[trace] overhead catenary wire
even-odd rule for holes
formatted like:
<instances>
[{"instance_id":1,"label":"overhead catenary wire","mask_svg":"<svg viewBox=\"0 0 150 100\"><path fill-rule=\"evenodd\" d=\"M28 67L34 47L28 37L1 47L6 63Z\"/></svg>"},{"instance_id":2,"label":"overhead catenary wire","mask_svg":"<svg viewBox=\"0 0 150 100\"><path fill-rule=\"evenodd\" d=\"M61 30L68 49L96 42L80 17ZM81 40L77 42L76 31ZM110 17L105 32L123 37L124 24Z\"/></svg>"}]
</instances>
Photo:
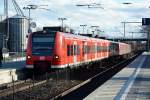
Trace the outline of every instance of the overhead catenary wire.
<instances>
[{"instance_id":1,"label":"overhead catenary wire","mask_svg":"<svg viewBox=\"0 0 150 100\"><path fill-rule=\"evenodd\" d=\"M15 0L12 0L12 2L16 11L17 15L24 16L24 14Z\"/></svg>"}]
</instances>

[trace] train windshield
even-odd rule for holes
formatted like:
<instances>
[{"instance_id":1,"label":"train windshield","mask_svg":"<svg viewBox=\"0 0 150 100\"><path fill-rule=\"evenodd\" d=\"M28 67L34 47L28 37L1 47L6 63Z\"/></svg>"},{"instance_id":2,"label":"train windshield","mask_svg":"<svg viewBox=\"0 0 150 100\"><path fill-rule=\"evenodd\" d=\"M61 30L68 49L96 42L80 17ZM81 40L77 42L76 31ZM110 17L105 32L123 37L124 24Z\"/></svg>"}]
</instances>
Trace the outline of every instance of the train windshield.
<instances>
[{"instance_id":1,"label":"train windshield","mask_svg":"<svg viewBox=\"0 0 150 100\"><path fill-rule=\"evenodd\" d=\"M42 34L38 33L36 35L36 33L32 35L32 53L33 55L42 56L47 56L52 55L53 51L54 44L55 40L55 33L53 32L49 33L45 33L47 34L40 33Z\"/></svg>"}]
</instances>

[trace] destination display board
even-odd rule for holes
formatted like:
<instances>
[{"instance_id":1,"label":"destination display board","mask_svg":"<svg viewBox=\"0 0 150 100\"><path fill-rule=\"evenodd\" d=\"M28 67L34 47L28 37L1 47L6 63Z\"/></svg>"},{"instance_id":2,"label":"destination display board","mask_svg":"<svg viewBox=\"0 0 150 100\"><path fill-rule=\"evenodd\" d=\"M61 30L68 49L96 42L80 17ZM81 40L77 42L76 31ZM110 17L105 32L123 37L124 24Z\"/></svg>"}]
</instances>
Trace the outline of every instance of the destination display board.
<instances>
[{"instance_id":1,"label":"destination display board","mask_svg":"<svg viewBox=\"0 0 150 100\"><path fill-rule=\"evenodd\" d=\"M142 25L150 25L150 18L142 18Z\"/></svg>"}]
</instances>

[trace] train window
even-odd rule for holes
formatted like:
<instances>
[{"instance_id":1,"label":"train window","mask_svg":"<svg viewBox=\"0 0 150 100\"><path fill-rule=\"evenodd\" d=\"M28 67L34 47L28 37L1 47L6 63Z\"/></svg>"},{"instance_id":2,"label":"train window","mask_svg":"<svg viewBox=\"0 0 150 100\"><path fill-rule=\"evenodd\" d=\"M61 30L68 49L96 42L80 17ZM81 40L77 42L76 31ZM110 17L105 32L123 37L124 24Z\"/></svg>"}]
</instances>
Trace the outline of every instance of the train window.
<instances>
[{"instance_id":1,"label":"train window","mask_svg":"<svg viewBox=\"0 0 150 100\"><path fill-rule=\"evenodd\" d=\"M74 46L74 50L73 51L74 53L72 54L76 55L76 45L72 45Z\"/></svg>"},{"instance_id":2,"label":"train window","mask_svg":"<svg viewBox=\"0 0 150 100\"><path fill-rule=\"evenodd\" d=\"M83 44L82 49L83 56L85 53L85 49L83 48L85 48Z\"/></svg>"},{"instance_id":3,"label":"train window","mask_svg":"<svg viewBox=\"0 0 150 100\"><path fill-rule=\"evenodd\" d=\"M99 52L99 46L97 46L97 52Z\"/></svg>"},{"instance_id":4,"label":"train window","mask_svg":"<svg viewBox=\"0 0 150 100\"><path fill-rule=\"evenodd\" d=\"M80 53L79 45L74 45L74 55L79 55Z\"/></svg>"},{"instance_id":5,"label":"train window","mask_svg":"<svg viewBox=\"0 0 150 100\"><path fill-rule=\"evenodd\" d=\"M70 53L71 51L70 55L73 55L73 45L71 45L71 48Z\"/></svg>"},{"instance_id":6,"label":"train window","mask_svg":"<svg viewBox=\"0 0 150 100\"><path fill-rule=\"evenodd\" d=\"M107 52L107 46L103 46L103 52Z\"/></svg>"},{"instance_id":7,"label":"train window","mask_svg":"<svg viewBox=\"0 0 150 100\"><path fill-rule=\"evenodd\" d=\"M83 45L83 54L86 54L87 50L87 46Z\"/></svg>"},{"instance_id":8,"label":"train window","mask_svg":"<svg viewBox=\"0 0 150 100\"><path fill-rule=\"evenodd\" d=\"M93 45L91 47L91 53L95 53L95 49Z\"/></svg>"},{"instance_id":9,"label":"train window","mask_svg":"<svg viewBox=\"0 0 150 100\"><path fill-rule=\"evenodd\" d=\"M110 43L109 50L109 52L112 52L113 50L113 43Z\"/></svg>"},{"instance_id":10,"label":"train window","mask_svg":"<svg viewBox=\"0 0 150 100\"><path fill-rule=\"evenodd\" d=\"M113 52L111 53L116 54L119 52L119 44L117 43L111 43L109 47L109 52Z\"/></svg>"},{"instance_id":11,"label":"train window","mask_svg":"<svg viewBox=\"0 0 150 100\"><path fill-rule=\"evenodd\" d=\"M71 52L70 53L71 49L70 51L70 45L67 45L67 56L70 56Z\"/></svg>"},{"instance_id":12,"label":"train window","mask_svg":"<svg viewBox=\"0 0 150 100\"><path fill-rule=\"evenodd\" d=\"M101 52L103 48L100 47L102 46L97 46L97 52Z\"/></svg>"},{"instance_id":13,"label":"train window","mask_svg":"<svg viewBox=\"0 0 150 100\"><path fill-rule=\"evenodd\" d=\"M76 52L75 50L76 53L75 54L77 55L77 45L75 46L76 48Z\"/></svg>"},{"instance_id":14,"label":"train window","mask_svg":"<svg viewBox=\"0 0 150 100\"><path fill-rule=\"evenodd\" d=\"M87 52L87 46L84 46L84 54L88 53Z\"/></svg>"},{"instance_id":15,"label":"train window","mask_svg":"<svg viewBox=\"0 0 150 100\"><path fill-rule=\"evenodd\" d=\"M67 45L67 56L75 55L79 55L80 54L80 50L79 45Z\"/></svg>"},{"instance_id":16,"label":"train window","mask_svg":"<svg viewBox=\"0 0 150 100\"><path fill-rule=\"evenodd\" d=\"M94 49L94 53L97 53L97 46L95 44Z\"/></svg>"},{"instance_id":17,"label":"train window","mask_svg":"<svg viewBox=\"0 0 150 100\"><path fill-rule=\"evenodd\" d=\"M108 46L106 46L106 52L108 52Z\"/></svg>"},{"instance_id":18,"label":"train window","mask_svg":"<svg viewBox=\"0 0 150 100\"><path fill-rule=\"evenodd\" d=\"M40 43L45 42L54 42L54 37L33 37L33 42L42 42Z\"/></svg>"},{"instance_id":19,"label":"train window","mask_svg":"<svg viewBox=\"0 0 150 100\"><path fill-rule=\"evenodd\" d=\"M87 46L83 46L83 54L87 54L90 53L90 46L85 45Z\"/></svg>"},{"instance_id":20,"label":"train window","mask_svg":"<svg viewBox=\"0 0 150 100\"><path fill-rule=\"evenodd\" d=\"M99 46L99 50L97 51L102 52L103 51L103 47Z\"/></svg>"},{"instance_id":21,"label":"train window","mask_svg":"<svg viewBox=\"0 0 150 100\"><path fill-rule=\"evenodd\" d=\"M91 52L94 53L95 53L95 48L94 44L91 48Z\"/></svg>"},{"instance_id":22,"label":"train window","mask_svg":"<svg viewBox=\"0 0 150 100\"><path fill-rule=\"evenodd\" d=\"M104 51L104 47L102 45L100 48L100 52L103 52Z\"/></svg>"},{"instance_id":23,"label":"train window","mask_svg":"<svg viewBox=\"0 0 150 100\"><path fill-rule=\"evenodd\" d=\"M107 52L107 46L97 46L97 49L95 45L95 52Z\"/></svg>"},{"instance_id":24,"label":"train window","mask_svg":"<svg viewBox=\"0 0 150 100\"><path fill-rule=\"evenodd\" d=\"M91 53L90 52L90 46L87 46L87 54Z\"/></svg>"},{"instance_id":25,"label":"train window","mask_svg":"<svg viewBox=\"0 0 150 100\"><path fill-rule=\"evenodd\" d=\"M77 47L77 55L80 55L80 48L78 44Z\"/></svg>"},{"instance_id":26,"label":"train window","mask_svg":"<svg viewBox=\"0 0 150 100\"><path fill-rule=\"evenodd\" d=\"M103 47L101 46L99 46L99 52L102 52L103 51Z\"/></svg>"}]
</instances>

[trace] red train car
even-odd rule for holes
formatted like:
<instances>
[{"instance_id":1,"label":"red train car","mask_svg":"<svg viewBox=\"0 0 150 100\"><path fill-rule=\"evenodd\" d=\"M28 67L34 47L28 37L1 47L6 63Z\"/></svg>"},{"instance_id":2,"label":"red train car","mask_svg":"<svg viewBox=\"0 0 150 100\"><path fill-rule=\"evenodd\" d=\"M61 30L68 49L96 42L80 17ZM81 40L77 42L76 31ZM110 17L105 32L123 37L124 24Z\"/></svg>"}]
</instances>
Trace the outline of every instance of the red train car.
<instances>
[{"instance_id":1,"label":"red train car","mask_svg":"<svg viewBox=\"0 0 150 100\"><path fill-rule=\"evenodd\" d=\"M110 56L123 55L128 53L132 51L131 50L130 45L123 43L115 42L102 39L88 37L84 36L76 35L60 32L45 30L44 31L34 32L36 33L31 33L28 38L27 52L26 55L26 67L29 68L42 69L46 70L52 68L61 68L72 67L87 64L93 61L95 61L110 57Z\"/></svg>"}]
</instances>

